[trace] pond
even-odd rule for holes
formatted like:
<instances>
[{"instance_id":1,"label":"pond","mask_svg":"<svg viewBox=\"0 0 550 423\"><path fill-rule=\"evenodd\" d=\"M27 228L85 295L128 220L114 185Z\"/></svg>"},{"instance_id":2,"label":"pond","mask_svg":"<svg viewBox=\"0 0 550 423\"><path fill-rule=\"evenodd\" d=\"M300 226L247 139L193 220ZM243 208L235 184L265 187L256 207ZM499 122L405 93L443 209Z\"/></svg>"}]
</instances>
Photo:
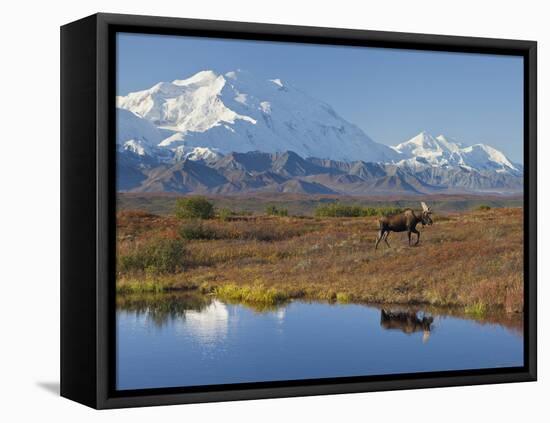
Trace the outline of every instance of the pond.
<instances>
[{"instance_id":1,"label":"pond","mask_svg":"<svg viewBox=\"0 0 550 423\"><path fill-rule=\"evenodd\" d=\"M157 294L136 296L118 296L117 301L117 386L119 390L285 380L402 373L523 366L523 337L521 317L497 317L478 321L446 311L391 307L295 301L275 308L260 310L237 304L231 304L209 297L175 294Z\"/></svg>"}]
</instances>

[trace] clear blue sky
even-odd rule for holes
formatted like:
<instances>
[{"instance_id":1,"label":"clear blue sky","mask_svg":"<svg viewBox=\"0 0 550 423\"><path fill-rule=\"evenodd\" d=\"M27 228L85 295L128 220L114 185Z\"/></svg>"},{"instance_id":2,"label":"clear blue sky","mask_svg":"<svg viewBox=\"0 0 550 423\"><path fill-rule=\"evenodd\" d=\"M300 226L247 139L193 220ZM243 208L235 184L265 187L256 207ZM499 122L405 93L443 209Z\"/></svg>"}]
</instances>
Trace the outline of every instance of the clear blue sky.
<instances>
[{"instance_id":1,"label":"clear blue sky","mask_svg":"<svg viewBox=\"0 0 550 423\"><path fill-rule=\"evenodd\" d=\"M117 95L148 88L159 82L186 78L201 70L210 69L222 73L237 69L243 69L265 78L279 78L332 105L341 116L360 127L375 141L391 145L405 141L425 129L435 136L442 133L469 144L484 142L501 150L515 161L523 164L523 59L519 57L473 54L411 51L406 50L214 39L158 35L118 34Z\"/></svg>"}]
</instances>

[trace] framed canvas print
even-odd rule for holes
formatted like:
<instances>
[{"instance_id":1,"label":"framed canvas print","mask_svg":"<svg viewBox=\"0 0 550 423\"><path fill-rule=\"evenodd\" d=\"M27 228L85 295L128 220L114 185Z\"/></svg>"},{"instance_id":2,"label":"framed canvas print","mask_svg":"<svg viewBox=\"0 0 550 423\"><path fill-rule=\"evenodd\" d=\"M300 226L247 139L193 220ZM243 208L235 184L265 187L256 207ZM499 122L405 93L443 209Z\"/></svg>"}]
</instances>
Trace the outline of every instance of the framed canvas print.
<instances>
[{"instance_id":1,"label":"framed canvas print","mask_svg":"<svg viewBox=\"0 0 550 423\"><path fill-rule=\"evenodd\" d=\"M106 408L536 380L536 42L120 15L97 14L61 27L61 190L62 247L61 268L61 395L96 408Z\"/></svg>"}]
</instances>

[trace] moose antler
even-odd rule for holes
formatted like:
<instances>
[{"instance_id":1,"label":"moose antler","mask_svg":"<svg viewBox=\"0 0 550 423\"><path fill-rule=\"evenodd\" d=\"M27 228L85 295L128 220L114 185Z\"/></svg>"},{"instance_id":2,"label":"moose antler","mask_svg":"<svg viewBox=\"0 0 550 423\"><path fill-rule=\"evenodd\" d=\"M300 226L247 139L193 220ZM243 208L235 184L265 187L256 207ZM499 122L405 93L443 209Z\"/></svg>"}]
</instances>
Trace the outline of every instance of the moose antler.
<instances>
[{"instance_id":1,"label":"moose antler","mask_svg":"<svg viewBox=\"0 0 550 423\"><path fill-rule=\"evenodd\" d=\"M422 201L421 204L422 208L424 212L428 212L430 211L430 207L428 207L426 203Z\"/></svg>"}]
</instances>

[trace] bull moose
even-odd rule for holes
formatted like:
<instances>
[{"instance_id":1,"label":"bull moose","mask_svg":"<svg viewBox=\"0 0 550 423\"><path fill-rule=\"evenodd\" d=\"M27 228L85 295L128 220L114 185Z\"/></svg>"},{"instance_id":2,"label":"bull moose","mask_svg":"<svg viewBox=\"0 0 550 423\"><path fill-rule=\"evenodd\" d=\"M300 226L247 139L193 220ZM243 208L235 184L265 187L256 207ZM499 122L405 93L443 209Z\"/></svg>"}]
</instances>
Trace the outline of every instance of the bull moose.
<instances>
[{"instance_id":1,"label":"bull moose","mask_svg":"<svg viewBox=\"0 0 550 423\"><path fill-rule=\"evenodd\" d=\"M418 223L422 223L422 226L427 225L431 225L433 222L431 218L432 210L423 202L421 202L422 212L418 215L411 209L407 209L399 214L384 216L379 220L379 230L375 245L376 250L381 240L384 240L387 246L391 248L387 239L390 232L402 232L407 231L408 235L408 239L409 247L411 244L411 233L415 233L417 235L416 246L419 242L420 234L416 227Z\"/></svg>"}]
</instances>

